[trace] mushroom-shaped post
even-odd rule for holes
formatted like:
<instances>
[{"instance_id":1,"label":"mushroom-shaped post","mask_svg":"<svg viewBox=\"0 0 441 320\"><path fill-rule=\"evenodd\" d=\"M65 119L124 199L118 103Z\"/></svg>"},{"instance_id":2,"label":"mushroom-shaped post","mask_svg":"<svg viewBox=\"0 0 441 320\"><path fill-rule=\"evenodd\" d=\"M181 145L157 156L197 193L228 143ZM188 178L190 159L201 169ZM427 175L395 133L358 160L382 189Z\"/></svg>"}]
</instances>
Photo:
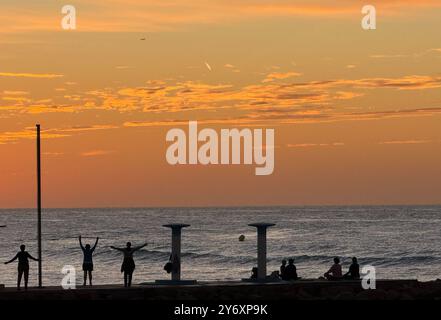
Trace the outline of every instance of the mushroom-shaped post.
<instances>
[{"instance_id":1,"label":"mushroom-shaped post","mask_svg":"<svg viewBox=\"0 0 441 320\"><path fill-rule=\"evenodd\" d=\"M171 276L172 281L181 281L181 234L182 228L191 226L188 224L167 224L162 226L172 228L172 242L171 261L173 265Z\"/></svg>"},{"instance_id":2,"label":"mushroom-shaped post","mask_svg":"<svg viewBox=\"0 0 441 320\"><path fill-rule=\"evenodd\" d=\"M272 223L254 223L248 225L257 228L257 249L258 271L258 280L265 280L267 275L267 270L266 266L267 260L267 245L266 238L267 228L276 225Z\"/></svg>"}]
</instances>

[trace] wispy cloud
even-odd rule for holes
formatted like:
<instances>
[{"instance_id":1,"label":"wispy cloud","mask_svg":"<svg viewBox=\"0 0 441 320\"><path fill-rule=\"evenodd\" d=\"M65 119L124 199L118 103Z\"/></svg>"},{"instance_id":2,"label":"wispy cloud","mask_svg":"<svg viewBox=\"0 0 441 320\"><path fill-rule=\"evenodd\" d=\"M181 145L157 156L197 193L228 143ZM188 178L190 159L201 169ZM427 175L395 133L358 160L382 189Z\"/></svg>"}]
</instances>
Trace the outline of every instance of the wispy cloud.
<instances>
[{"instance_id":1,"label":"wispy cloud","mask_svg":"<svg viewBox=\"0 0 441 320\"><path fill-rule=\"evenodd\" d=\"M250 0L234 1L230 0L218 1L195 0L191 1L159 0L114 0L104 2L100 0L76 0L75 5L82 8L81 15L81 22L78 26L77 32L146 32L178 30L188 26L229 23L236 21L246 21L260 19L287 17L328 17L338 19L348 19L360 14L360 9L363 3L351 0L330 1L282 0L274 0L270 3L258 0ZM14 5L3 4L3 9L0 14L0 32L13 32L60 31L59 17L53 14L51 6L33 6L26 3L21 6L14 3ZM397 15L421 9L441 8L440 2L436 0L404 0L400 1L384 0L376 3L377 9L384 15Z\"/></svg>"},{"instance_id":2,"label":"wispy cloud","mask_svg":"<svg viewBox=\"0 0 441 320\"><path fill-rule=\"evenodd\" d=\"M115 152L114 150L91 150L93 151L88 151L81 153L81 156L86 157L91 157L102 156L111 154Z\"/></svg>"},{"instance_id":3,"label":"wispy cloud","mask_svg":"<svg viewBox=\"0 0 441 320\"><path fill-rule=\"evenodd\" d=\"M285 145L289 148L299 148L318 147L334 147L343 146L346 144L342 142L334 142L332 143L309 143L291 144L290 144Z\"/></svg>"},{"instance_id":4,"label":"wispy cloud","mask_svg":"<svg viewBox=\"0 0 441 320\"><path fill-rule=\"evenodd\" d=\"M394 145L411 144L425 144L433 142L430 140L419 140L413 139L411 140L395 140L379 142L379 144L386 145Z\"/></svg>"},{"instance_id":5,"label":"wispy cloud","mask_svg":"<svg viewBox=\"0 0 441 320\"><path fill-rule=\"evenodd\" d=\"M63 75L57 74L48 74L28 73L18 73L4 72L0 72L0 77L12 77L31 78L46 78L50 79L55 78L59 78L63 77Z\"/></svg>"},{"instance_id":6,"label":"wispy cloud","mask_svg":"<svg viewBox=\"0 0 441 320\"><path fill-rule=\"evenodd\" d=\"M10 95L19 96L27 95L30 93L26 91L18 91L6 90L2 92L4 93L2 94L6 95Z\"/></svg>"},{"instance_id":7,"label":"wispy cloud","mask_svg":"<svg viewBox=\"0 0 441 320\"><path fill-rule=\"evenodd\" d=\"M264 83L271 82L275 80L287 79L288 78L294 77L301 76L301 73L293 72L284 72L286 73L279 72L276 72L268 74L264 80L261 81Z\"/></svg>"},{"instance_id":8,"label":"wispy cloud","mask_svg":"<svg viewBox=\"0 0 441 320\"><path fill-rule=\"evenodd\" d=\"M36 139L36 134L35 129L28 128L20 131L0 132L0 144L14 143L20 140L25 139ZM59 138L68 136L69 135L58 133L44 133L46 134L42 134L41 138L44 139Z\"/></svg>"},{"instance_id":9,"label":"wispy cloud","mask_svg":"<svg viewBox=\"0 0 441 320\"><path fill-rule=\"evenodd\" d=\"M60 128L46 128L42 127L41 136L42 139L49 139L58 138L69 137L75 134L90 131L102 130L113 129L118 128L118 126L112 125L90 125L88 126L76 126ZM16 131L0 132L0 144L15 143L19 141L19 140L34 139L36 138L36 129L33 127L29 127L22 130Z\"/></svg>"}]
</instances>

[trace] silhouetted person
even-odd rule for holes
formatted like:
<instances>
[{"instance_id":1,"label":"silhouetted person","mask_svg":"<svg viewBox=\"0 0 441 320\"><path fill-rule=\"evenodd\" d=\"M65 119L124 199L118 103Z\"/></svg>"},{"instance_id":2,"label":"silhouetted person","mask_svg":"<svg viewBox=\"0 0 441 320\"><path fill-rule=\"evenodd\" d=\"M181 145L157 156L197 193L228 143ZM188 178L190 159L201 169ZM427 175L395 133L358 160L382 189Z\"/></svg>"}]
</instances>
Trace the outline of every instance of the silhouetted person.
<instances>
[{"instance_id":1,"label":"silhouetted person","mask_svg":"<svg viewBox=\"0 0 441 320\"><path fill-rule=\"evenodd\" d=\"M97 245L99 238L97 237L94 245L92 249L90 245L91 244L86 244L85 248L82 243L82 239L80 235L79 237L79 243L83 253L83 263L82 268L84 272L84 280L83 285L86 286L87 278L87 274L89 277L89 285L92 285L92 281L93 261L93 253Z\"/></svg>"},{"instance_id":2,"label":"silhouetted person","mask_svg":"<svg viewBox=\"0 0 441 320\"><path fill-rule=\"evenodd\" d=\"M342 277L345 279L355 280L360 279L359 266L356 256L352 258L352 263L350 266L348 272Z\"/></svg>"},{"instance_id":3,"label":"silhouetted person","mask_svg":"<svg viewBox=\"0 0 441 320\"><path fill-rule=\"evenodd\" d=\"M285 269L285 280L297 280L298 278L296 267L294 264L294 258L293 260L292 258L288 260L288 264Z\"/></svg>"},{"instance_id":4,"label":"silhouetted person","mask_svg":"<svg viewBox=\"0 0 441 320\"><path fill-rule=\"evenodd\" d=\"M17 289L20 290L21 280L24 273L24 277L25 289L26 291L28 286L29 270L29 258L35 261L39 260L33 257L26 251L25 250L25 245L21 245L20 247L20 251L18 252L14 258L4 264L8 264L18 259L18 274L17 285Z\"/></svg>"},{"instance_id":5,"label":"silhouetted person","mask_svg":"<svg viewBox=\"0 0 441 320\"><path fill-rule=\"evenodd\" d=\"M258 277L258 269L257 267L253 267L251 273L251 277L249 278L253 279L257 279Z\"/></svg>"},{"instance_id":6,"label":"silhouetted person","mask_svg":"<svg viewBox=\"0 0 441 320\"><path fill-rule=\"evenodd\" d=\"M282 261L282 265L280 267L280 277L282 280L286 280L286 275L285 273L287 261L284 258Z\"/></svg>"},{"instance_id":7,"label":"silhouetted person","mask_svg":"<svg viewBox=\"0 0 441 320\"><path fill-rule=\"evenodd\" d=\"M340 264L340 259L337 257L334 258L334 263L331 267L324 275L324 277L328 280L338 280L342 279L342 269Z\"/></svg>"},{"instance_id":8,"label":"silhouetted person","mask_svg":"<svg viewBox=\"0 0 441 320\"><path fill-rule=\"evenodd\" d=\"M133 273L135 269L135 263L133 259L133 253L147 245L147 243L137 247L131 247L131 242L127 242L126 247L124 248L119 248L112 246L110 247L113 249L123 252L124 255L124 259L121 268L121 272L125 273L124 274L124 285L125 287L129 287L131 286L132 278Z\"/></svg>"}]
</instances>

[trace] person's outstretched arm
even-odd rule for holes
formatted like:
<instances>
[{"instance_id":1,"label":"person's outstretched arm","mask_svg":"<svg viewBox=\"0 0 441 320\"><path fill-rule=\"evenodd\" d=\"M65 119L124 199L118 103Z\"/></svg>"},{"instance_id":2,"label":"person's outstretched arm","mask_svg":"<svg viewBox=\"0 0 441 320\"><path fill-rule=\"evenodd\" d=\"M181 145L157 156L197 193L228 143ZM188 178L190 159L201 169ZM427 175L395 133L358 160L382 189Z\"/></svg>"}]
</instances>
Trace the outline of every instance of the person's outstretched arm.
<instances>
[{"instance_id":1,"label":"person's outstretched arm","mask_svg":"<svg viewBox=\"0 0 441 320\"><path fill-rule=\"evenodd\" d=\"M116 250L120 251L124 251L124 249L123 248L113 247L115 246L110 246L110 248Z\"/></svg>"},{"instance_id":2,"label":"person's outstretched arm","mask_svg":"<svg viewBox=\"0 0 441 320\"><path fill-rule=\"evenodd\" d=\"M80 234L79 239L79 243L82 250L84 251L85 249L82 243L82 238Z\"/></svg>"},{"instance_id":3,"label":"person's outstretched arm","mask_svg":"<svg viewBox=\"0 0 441 320\"><path fill-rule=\"evenodd\" d=\"M16 256L10 260L4 263L4 264L8 264L14 261L18 258L18 254L16 254Z\"/></svg>"},{"instance_id":4,"label":"person's outstretched arm","mask_svg":"<svg viewBox=\"0 0 441 320\"><path fill-rule=\"evenodd\" d=\"M97 236L96 241L92 249L92 251L94 251L98 243L99 240L99 236L98 238Z\"/></svg>"},{"instance_id":5,"label":"person's outstretched arm","mask_svg":"<svg viewBox=\"0 0 441 320\"><path fill-rule=\"evenodd\" d=\"M137 251L146 246L147 246L147 243L144 243L143 245L136 247L133 248L133 252L136 251Z\"/></svg>"},{"instance_id":6,"label":"person's outstretched arm","mask_svg":"<svg viewBox=\"0 0 441 320\"><path fill-rule=\"evenodd\" d=\"M29 258L35 261L39 261L39 259L35 258L28 253L27 254L28 258Z\"/></svg>"}]
</instances>

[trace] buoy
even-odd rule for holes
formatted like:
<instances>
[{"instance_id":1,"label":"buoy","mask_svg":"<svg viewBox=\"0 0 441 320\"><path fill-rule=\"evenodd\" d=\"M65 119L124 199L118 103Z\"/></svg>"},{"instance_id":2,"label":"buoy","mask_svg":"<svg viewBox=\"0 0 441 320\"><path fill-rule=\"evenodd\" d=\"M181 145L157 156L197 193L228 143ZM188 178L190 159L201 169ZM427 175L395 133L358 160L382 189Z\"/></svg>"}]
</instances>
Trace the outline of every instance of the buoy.
<instances>
[{"instance_id":1,"label":"buoy","mask_svg":"<svg viewBox=\"0 0 441 320\"><path fill-rule=\"evenodd\" d=\"M244 241L245 239L245 235L240 235L239 237L239 241Z\"/></svg>"}]
</instances>

